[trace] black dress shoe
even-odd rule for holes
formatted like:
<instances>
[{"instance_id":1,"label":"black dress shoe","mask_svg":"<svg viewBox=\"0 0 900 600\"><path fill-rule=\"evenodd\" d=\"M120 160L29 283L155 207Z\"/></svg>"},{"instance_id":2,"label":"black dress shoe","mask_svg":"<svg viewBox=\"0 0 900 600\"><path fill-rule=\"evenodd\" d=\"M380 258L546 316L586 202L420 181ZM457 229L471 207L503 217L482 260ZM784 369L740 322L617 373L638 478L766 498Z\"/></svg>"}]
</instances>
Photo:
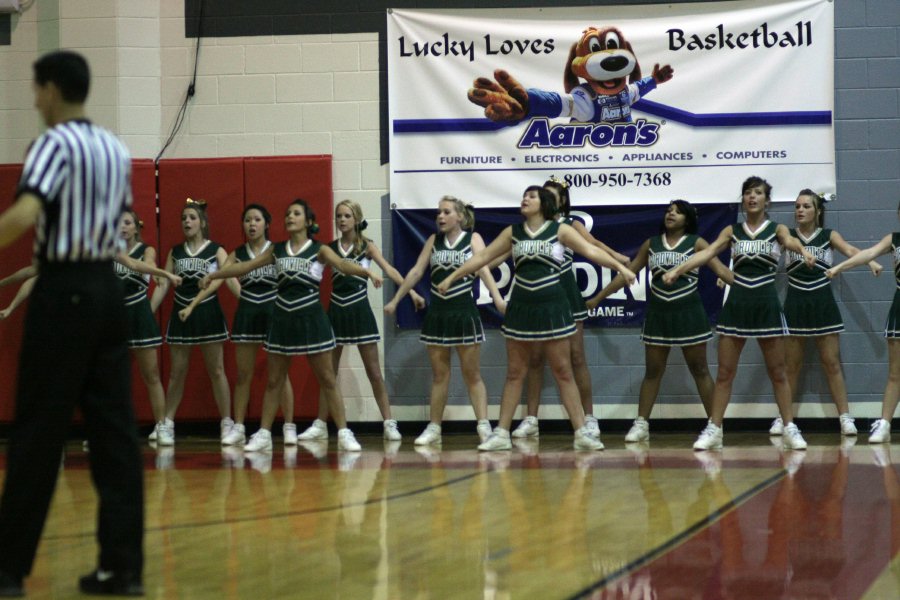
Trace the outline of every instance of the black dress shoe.
<instances>
[{"instance_id":1,"label":"black dress shoe","mask_svg":"<svg viewBox=\"0 0 900 600\"><path fill-rule=\"evenodd\" d=\"M140 576L130 572L112 572L98 569L93 572L79 579L79 590L85 594L102 595L144 596L144 590Z\"/></svg>"},{"instance_id":2,"label":"black dress shoe","mask_svg":"<svg viewBox=\"0 0 900 600\"><path fill-rule=\"evenodd\" d=\"M24 588L22 582L22 577L15 577L0 570L0 597L23 597L25 594Z\"/></svg>"}]
</instances>

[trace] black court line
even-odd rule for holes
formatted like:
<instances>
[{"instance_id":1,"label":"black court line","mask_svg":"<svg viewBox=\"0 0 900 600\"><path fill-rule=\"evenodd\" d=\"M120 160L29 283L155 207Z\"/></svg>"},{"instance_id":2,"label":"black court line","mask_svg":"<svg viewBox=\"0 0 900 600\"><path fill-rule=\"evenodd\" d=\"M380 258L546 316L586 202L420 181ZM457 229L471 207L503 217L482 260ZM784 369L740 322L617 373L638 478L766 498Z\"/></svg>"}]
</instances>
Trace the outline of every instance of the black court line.
<instances>
[{"instance_id":1,"label":"black court line","mask_svg":"<svg viewBox=\"0 0 900 600\"><path fill-rule=\"evenodd\" d=\"M321 513L348 508L360 507L382 502L397 500L430 492L443 487L447 487L486 474L492 471L481 471L448 480L438 485L433 485L384 497L370 498L363 501L337 505L317 507L303 510L291 511L266 515L242 517L209 521L201 521L179 524L145 528L145 533L159 532L207 527L286 518L297 516ZM44 540L60 540L96 537L96 531L64 535L44 536Z\"/></svg>"},{"instance_id":2,"label":"black court line","mask_svg":"<svg viewBox=\"0 0 900 600\"><path fill-rule=\"evenodd\" d=\"M729 512L772 485L781 479L786 475L786 471L782 470L742 493L704 518L678 534L617 570L569 597L571 599L585 598L594 592L606 586L617 579L641 568L655 560L699 531L711 525Z\"/></svg>"}]
</instances>

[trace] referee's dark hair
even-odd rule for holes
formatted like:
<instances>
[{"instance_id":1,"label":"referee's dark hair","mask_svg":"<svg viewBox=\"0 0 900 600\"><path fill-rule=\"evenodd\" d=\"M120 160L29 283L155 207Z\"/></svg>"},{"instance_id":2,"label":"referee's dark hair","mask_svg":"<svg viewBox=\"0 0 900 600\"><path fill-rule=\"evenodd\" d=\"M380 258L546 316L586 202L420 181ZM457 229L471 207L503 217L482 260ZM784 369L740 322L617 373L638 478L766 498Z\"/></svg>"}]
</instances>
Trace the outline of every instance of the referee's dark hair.
<instances>
[{"instance_id":1,"label":"referee's dark hair","mask_svg":"<svg viewBox=\"0 0 900 600\"><path fill-rule=\"evenodd\" d=\"M69 51L57 51L46 54L33 63L34 80L38 85L43 86L52 82L59 90L64 101L70 103L83 104L88 96L90 81L90 72L87 62L80 54Z\"/></svg>"}]
</instances>

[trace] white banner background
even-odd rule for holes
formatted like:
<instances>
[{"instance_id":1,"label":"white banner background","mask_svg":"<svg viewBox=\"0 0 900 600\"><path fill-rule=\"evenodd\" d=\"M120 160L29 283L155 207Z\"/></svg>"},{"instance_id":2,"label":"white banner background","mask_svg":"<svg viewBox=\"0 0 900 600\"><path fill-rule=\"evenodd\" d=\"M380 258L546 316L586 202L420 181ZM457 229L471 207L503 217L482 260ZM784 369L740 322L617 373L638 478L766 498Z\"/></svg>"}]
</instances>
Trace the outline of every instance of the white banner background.
<instances>
[{"instance_id":1,"label":"white banner background","mask_svg":"<svg viewBox=\"0 0 900 600\"><path fill-rule=\"evenodd\" d=\"M567 8L466 10L391 10L388 15L388 73L389 83L391 198L397 208L433 208L442 194L454 195L483 208L517 204L524 188L555 175L571 182L574 205L655 204L682 197L693 202L737 202L741 183L748 175L760 175L773 184L775 201L793 201L800 189L808 187L825 194L835 193L833 122L833 3L826 0L755 1ZM648 147L595 147L589 142L578 148L517 147L532 118L494 131L434 131L491 123L465 95L477 76L492 77L494 69L505 69L525 87L563 94L563 73L571 46L588 26L618 28L632 46L644 76L651 75L655 63L674 67L674 77L646 95L645 100L668 111L663 118L633 107L633 122L659 123L657 142ZM768 117L782 125L739 124L746 118ZM784 121L818 115L819 124L784 124ZM791 38L794 45L765 47L763 42ZM569 118L549 119L549 126L568 124ZM726 40L752 47L730 48ZM724 116L737 124L718 126ZM709 49L687 49L692 41Z\"/></svg>"}]
</instances>

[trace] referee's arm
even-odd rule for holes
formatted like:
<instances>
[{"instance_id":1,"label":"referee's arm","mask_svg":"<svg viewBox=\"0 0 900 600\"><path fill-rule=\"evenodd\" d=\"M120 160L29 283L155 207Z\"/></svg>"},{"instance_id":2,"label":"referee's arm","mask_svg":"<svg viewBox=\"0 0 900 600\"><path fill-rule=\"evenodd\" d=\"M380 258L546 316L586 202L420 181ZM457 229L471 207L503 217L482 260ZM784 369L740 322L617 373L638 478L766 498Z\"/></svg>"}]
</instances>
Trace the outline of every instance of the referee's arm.
<instances>
[{"instance_id":1,"label":"referee's arm","mask_svg":"<svg viewBox=\"0 0 900 600\"><path fill-rule=\"evenodd\" d=\"M7 210L0 215L0 248L6 247L15 241L27 231L34 226L42 209L42 202L34 193L25 192L20 194L15 203Z\"/></svg>"}]
</instances>

